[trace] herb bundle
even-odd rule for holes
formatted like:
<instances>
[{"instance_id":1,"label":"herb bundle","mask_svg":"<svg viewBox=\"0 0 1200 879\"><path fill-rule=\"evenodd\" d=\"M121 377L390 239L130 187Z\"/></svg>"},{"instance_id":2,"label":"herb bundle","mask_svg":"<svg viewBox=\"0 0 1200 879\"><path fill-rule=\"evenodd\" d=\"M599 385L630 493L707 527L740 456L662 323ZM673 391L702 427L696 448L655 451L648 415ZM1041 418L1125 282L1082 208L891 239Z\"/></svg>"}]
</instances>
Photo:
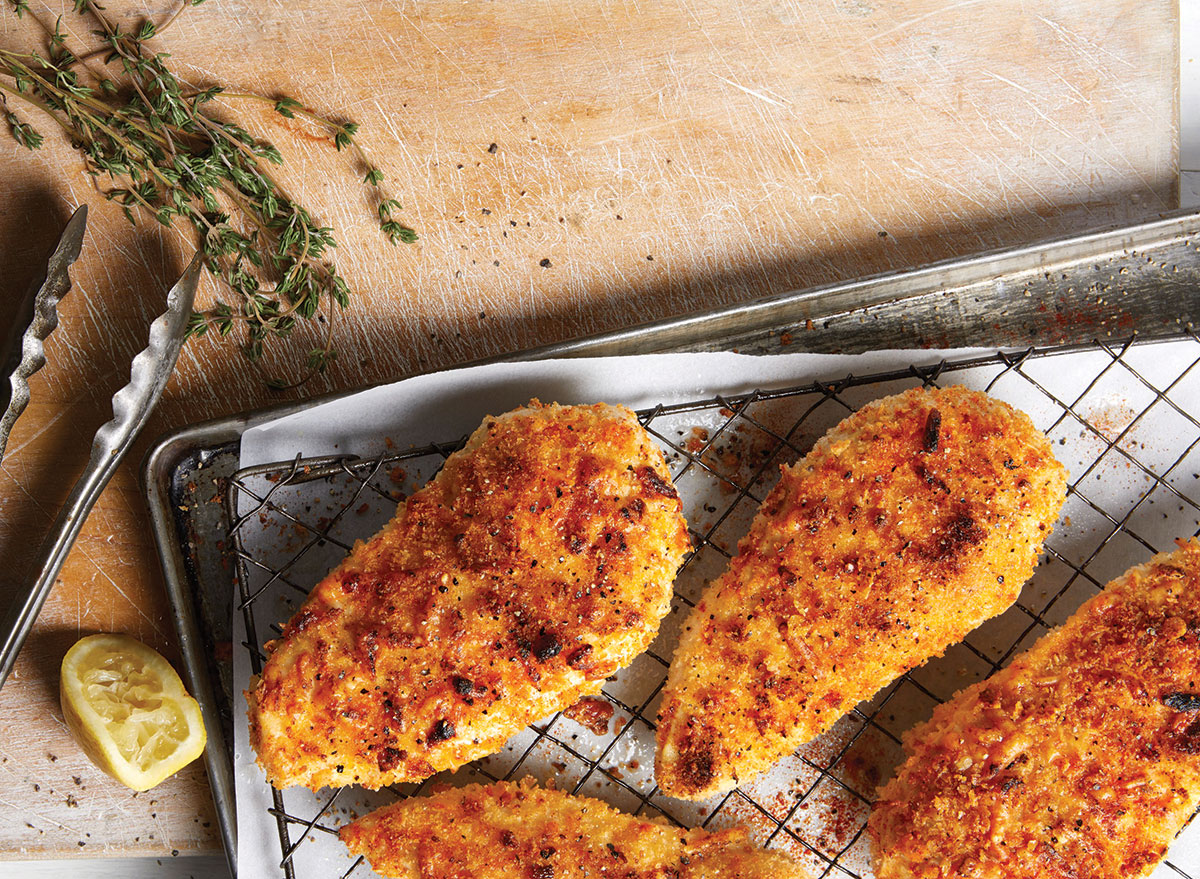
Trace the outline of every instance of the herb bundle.
<instances>
[{"instance_id":1,"label":"herb bundle","mask_svg":"<svg viewBox=\"0 0 1200 879\"><path fill-rule=\"evenodd\" d=\"M271 167L283 161L277 148L211 113L213 101L233 99L268 101L284 118L300 117L327 131L335 148L351 155L376 199L380 231L393 243L416 241L416 233L397 219L400 203L382 194L383 173L355 139L357 124L324 117L293 98L227 92L220 87L190 89L167 68L168 55L146 46L187 8L204 0L186 0L161 23L143 19L134 29L122 29L95 0L74 0L74 12L85 18L99 47L82 55L69 48L59 20L53 29L30 14L47 33L44 52L0 51L0 113L16 143L31 150L41 147L44 137L9 106L11 97L43 112L61 126L83 158L85 171L95 179L105 197L120 204L132 224L140 215L197 233L208 270L223 282L226 292L211 309L193 313L188 330L190 337L213 332L228 337L239 325L244 330L242 352L257 364L270 340L289 336L301 320L324 322L322 344L310 350L300 367L266 381L274 388L294 387L326 368L336 354L331 342L335 314L349 303L349 289L330 258L336 244L330 228L320 225L306 208L294 201L272 175ZM6 0L19 18L29 13L28 0Z\"/></svg>"}]
</instances>

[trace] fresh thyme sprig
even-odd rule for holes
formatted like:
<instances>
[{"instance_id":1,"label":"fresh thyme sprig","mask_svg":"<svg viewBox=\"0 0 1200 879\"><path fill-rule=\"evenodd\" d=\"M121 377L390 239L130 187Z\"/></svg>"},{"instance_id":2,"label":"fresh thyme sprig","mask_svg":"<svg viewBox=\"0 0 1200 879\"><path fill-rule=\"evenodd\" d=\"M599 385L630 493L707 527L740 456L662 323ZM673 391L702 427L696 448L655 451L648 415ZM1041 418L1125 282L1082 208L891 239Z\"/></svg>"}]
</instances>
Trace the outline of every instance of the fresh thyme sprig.
<instances>
[{"instance_id":1,"label":"fresh thyme sprig","mask_svg":"<svg viewBox=\"0 0 1200 879\"><path fill-rule=\"evenodd\" d=\"M11 109L8 98L18 98L59 123L83 157L85 171L98 181L106 177L105 197L121 205L128 220L136 224L139 213L167 226L196 232L209 269L234 295L220 298L212 308L192 314L188 336L231 335L239 325L244 328L242 351L257 363L270 340L290 336L300 320L324 322L323 344L308 351L301 368L267 380L273 388L293 387L324 370L336 355L332 345L333 316L348 304L350 292L330 257L336 245L330 228L319 224L308 210L291 198L270 170L283 162L278 148L210 112L215 101L264 100L286 119L302 118L328 131L336 150L349 152L376 196L380 230L393 244L415 242L417 234L397 218L401 203L381 192L384 174L356 139L357 124L325 117L295 99L224 91L220 86L189 89L167 68L168 54L151 51L145 44L177 19L182 10L205 0L186 0L159 25L147 19L124 31L95 0L74 0L74 12L90 20L99 48L78 55L69 48L59 20L53 29L32 15L48 34L44 52L0 51L0 114L17 144L30 150L41 148L44 136ZM28 0L6 0L19 18L29 12Z\"/></svg>"}]
</instances>

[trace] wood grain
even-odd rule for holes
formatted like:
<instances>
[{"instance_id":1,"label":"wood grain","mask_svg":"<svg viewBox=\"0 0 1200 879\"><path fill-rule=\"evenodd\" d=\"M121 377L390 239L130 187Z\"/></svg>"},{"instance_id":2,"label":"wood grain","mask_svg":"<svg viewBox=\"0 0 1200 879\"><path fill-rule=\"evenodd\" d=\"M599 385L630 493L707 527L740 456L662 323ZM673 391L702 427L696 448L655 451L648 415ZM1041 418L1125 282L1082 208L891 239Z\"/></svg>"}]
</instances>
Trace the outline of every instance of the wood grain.
<instances>
[{"instance_id":1,"label":"wood grain","mask_svg":"<svg viewBox=\"0 0 1200 879\"><path fill-rule=\"evenodd\" d=\"M1176 4L1167 0L1054 0L1036 5L1007 0L833 0L730 3L713 0L476 2L212 0L188 13L162 38L180 72L197 85L220 82L245 90L302 95L321 109L355 118L422 238L416 246L392 248L379 236L360 177L318 134L257 104L231 101L221 110L275 141L287 158L282 177L340 235L339 264L357 293L334 330L341 355L331 373L303 388L305 396L446 366L472 358L791 289L1152 215L1175 206L1177 169L1175 105ZM126 630L171 653L172 633L137 480L138 461L152 438L172 427L278 400L225 344L190 343L154 420L91 516L0 703L0 852L43 855L211 850L218 844L202 771L196 768L136 798L91 768L67 737L57 706L57 663L76 636L98 630ZM0 250L5 258L0 320L5 320L75 203L93 205L88 238L29 412L20 420L0 469L0 559L18 577L87 455L87 447L185 256L183 241L147 226L132 228L92 188L66 144L52 139L39 154L0 142ZM6 11L0 19L0 44L17 44L33 33ZM301 337L276 364L308 347Z\"/></svg>"}]
</instances>

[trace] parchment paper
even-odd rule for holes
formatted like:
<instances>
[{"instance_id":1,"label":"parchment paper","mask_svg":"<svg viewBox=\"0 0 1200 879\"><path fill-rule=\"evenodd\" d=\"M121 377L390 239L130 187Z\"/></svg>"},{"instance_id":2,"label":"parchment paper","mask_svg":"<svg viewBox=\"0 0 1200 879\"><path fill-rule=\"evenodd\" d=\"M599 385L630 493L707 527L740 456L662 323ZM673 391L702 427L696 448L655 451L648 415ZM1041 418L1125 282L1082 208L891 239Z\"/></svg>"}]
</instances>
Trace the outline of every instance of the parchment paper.
<instances>
[{"instance_id":1,"label":"parchment paper","mask_svg":"<svg viewBox=\"0 0 1200 879\"><path fill-rule=\"evenodd\" d=\"M1065 556L1087 562L1087 572L1101 583L1150 556L1144 546L1121 536L1096 548L1113 523L1095 510L1127 518L1160 551L1200 528L1193 507L1176 503L1128 458L1135 457L1186 496L1196 499L1200 456L1190 451L1200 432L1183 413L1200 413L1200 375L1192 375L1200 346L1190 341L1134 347L1117 364L1109 353L1098 350L1030 360L1019 377L995 365L948 373L940 382L984 389L1026 411L1051 438L1073 481L1085 474L1087 503L1071 498L1051 542ZM240 448L243 466L335 453L363 455L454 440L472 431L486 414L497 414L536 398L563 403L613 402L636 408L881 372L994 353L980 350L921 351L845 356L799 354L757 357L728 354L680 354L496 364L420 376L314 408L246 432ZM866 816L866 804L846 792L876 780L850 777L856 760L890 770L903 756L888 736L849 718L745 789L747 796L694 804L655 799L684 823L745 824L764 842L780 817L806 845L781 832L770 843L790 850L818 876L833 858L853 872L870 875L866 835L853 832ZM583 760L540 742L519 771L570 786L586 776L585 792L632 811L641 801L587 765L596 759L641 793L652 791L653 732L619 709L609 736L599 736L560 716L553 729ZM248 745L243 690L250 677L249 654L235 648L235 746L240 878L280 877L280 843L269 789ZM975 654L955 648L912 674L920 687L904 682L885 689L886 709L875 718L879 727L897 736L932 710L931 692L944 699L990 670ZM292 858L298 879L336 879L353 865L337 837L313 829ZM1028 619L1014 610L985 625L968 639L980 652L999 658L1020 635ZM641 658L605 687L605 692L633 705L662 678L661 666ZM394 513L394 504L367 499L357 515L338 523L337 535L347 543L372 535ZM334 828L369 808L394 800L394 792L345 791L319 823ZM295 554L294 541L272 526L242 534L247 551L256 558L283 561ZM344 554L335 546L319 547L287 570L288 579L307 589ZM1026 606L1038 607L1070 574L1061 564L1043 564L1021 597ZM1171 848L1170 860L1190 875L1200 877L1200 826L1192 826ZM296 816L314 816L332 793L290 789L284 793L285 811ZM503 774L525 751L535 735L526 729L486 763L493 774ZM1081 580L1045 614L1052 624L1062 622L1096 587ZM708 503L712 485L683 483L679 487L689 520ZM698 592L721 566L702 559L676 589ZM722 528L731 548L749 524L754 509L739 510ZM912 378L856 391L860 403L914 385ZM669 658L679 614L671 614L652 650ZM295 589L284 589L276 599L278 624L286 620L298 599ZM435 462L406 474L410 491L432 475ZM332 491L322 483L313 486L309 505L334 502L317 494ZM241 614L234 611L235 646L246 639ZM854 745L824 773L817 771L849 741ZM612 736L624 723L638 725L611 747ZM448 780L455 785L474 780L468 767ZM266 574L252 567L249 586L258 588ZM353 871L355 877L374 876L364 863ZM1178 876L1164 864L1154 877ZM1062 415L1065 402L1084 420ZM1024 648L1045 628L1024 634ZM1121 438L1116 451L1099 437ZM292 825L293 841L305 829Z\"/></svg>"}]
</instances>

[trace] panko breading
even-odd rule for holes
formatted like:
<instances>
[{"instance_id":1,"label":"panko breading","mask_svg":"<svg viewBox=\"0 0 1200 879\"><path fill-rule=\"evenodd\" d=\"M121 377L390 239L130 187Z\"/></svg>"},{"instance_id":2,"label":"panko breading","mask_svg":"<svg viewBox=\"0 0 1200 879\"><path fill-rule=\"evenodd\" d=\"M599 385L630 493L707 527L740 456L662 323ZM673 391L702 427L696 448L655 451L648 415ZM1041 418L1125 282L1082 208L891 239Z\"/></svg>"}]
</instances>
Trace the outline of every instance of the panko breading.
<instances>
[{"instance_id":1,"label":"panko breading","mask_svg":"<svg viewBox=\"0 0 1200 879\"><path fill-rule=\"evenodd\" d=\"M783 471L780 481L764 501L729 568L706 592L687 620L669 672L657 729L656 774L661 788L671 796L698 799L732 788L829 728L840 717L906 671L942 653L985 620L1004 611L1016 599L1065 500L1065 471L1053 456L1049 443L1024 414L979 392L955 388L913 390L868 404L823 436L803 460Z\"/></svg>"},{"instance_id":2,"label":"panko breading","mask_svg":"<svg viewBox=\"0 0 1200 879\"><path fill-rule=\"evenodd\" d=\"M270 782L278 787L361 785L372 789L396 782L418 780L493 752L524 726L599 691L606 678L648 648L670 606L671 583L689 543L677 493L662 455L629 409L613 406L544 406L534 403L483 423L433 480L401 505L394 519L369 541L358 543L346 559L316 586L270 649L270 659L248 692L251 741Z\"/></svg>"},{"instance_id":3,"label":"panko breading","mask_svg":"<svg viewBox=\"0 0 1200 879\"><path fill-rule=\"evenodd\" d=\"M343 828L339 835L353 854L365 856L374 871L390 879L562 879L569 877L612 877L618 879L801 879L805 874L786 854L754 847L741 827L714 832L682 829L663 822L624 814L598 800L537 787L528 779L518 784L502 782L443 791L428 797L405 800L377 810Z\"/></svg>"},{"instance_id":4,"label":"panko breading","mask_svg":"<svg viewBox=\"0 0 1200 879\"><path fill-rule=\"evenodd\" d=\"M1046 635L1005 668L935 709L931 720L904 736L909 759L880 793L869 822L879 879L1074 877L1133 879L1150 874L1200 801L1200 544L1194 540L1127 572L1086 603L1061 628Z\"/></svg>"}]
</instances>

